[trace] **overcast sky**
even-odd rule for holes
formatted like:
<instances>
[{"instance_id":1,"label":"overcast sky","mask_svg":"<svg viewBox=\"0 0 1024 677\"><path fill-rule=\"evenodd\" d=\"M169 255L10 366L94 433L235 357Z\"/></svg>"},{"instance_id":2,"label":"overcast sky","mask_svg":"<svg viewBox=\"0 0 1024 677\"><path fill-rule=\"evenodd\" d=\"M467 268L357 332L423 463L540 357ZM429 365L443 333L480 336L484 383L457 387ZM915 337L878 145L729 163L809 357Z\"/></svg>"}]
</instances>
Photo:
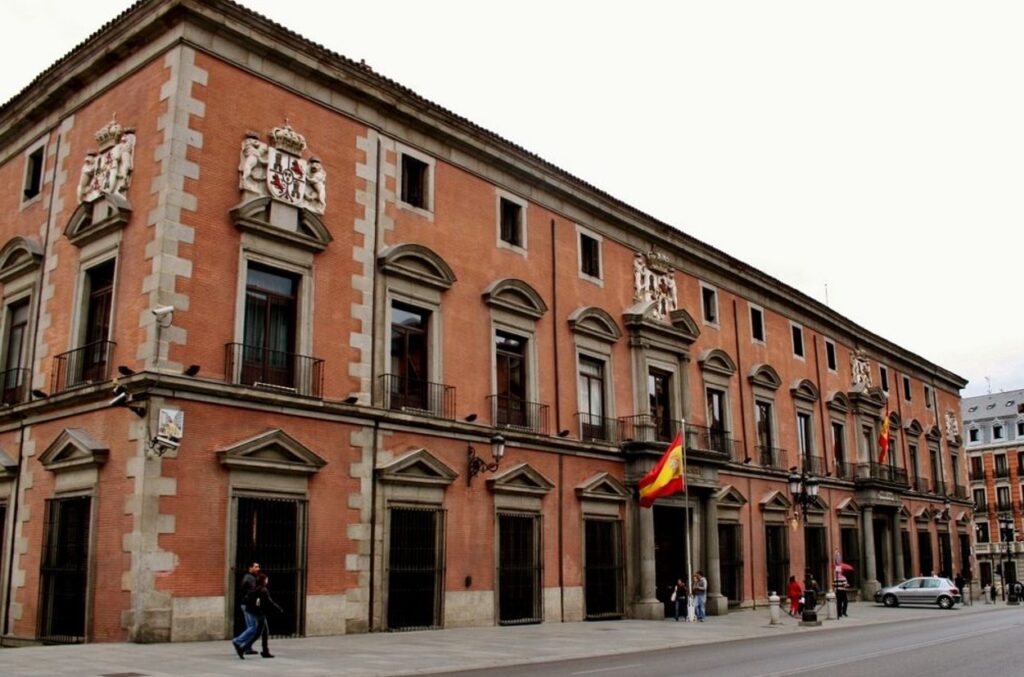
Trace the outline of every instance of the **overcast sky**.
<instances>
[{"instance_id":1,"label":"overcast sky","mask_svg":"<svg viewBox=\"0 0 1024 677\"><path fill-rule=\"evenodd\" d=\"M632 205L788 283L868 329L970 380L964 396L1024 387L1024 44L1024 3L923 1L691 2L520 0L515 2L246 0L241 3L341 54L357 60ZM0 101L6 101L42 71L130 4L124 0L0 0L4 29L0 47Z\"/></svg>"}]
</instances>

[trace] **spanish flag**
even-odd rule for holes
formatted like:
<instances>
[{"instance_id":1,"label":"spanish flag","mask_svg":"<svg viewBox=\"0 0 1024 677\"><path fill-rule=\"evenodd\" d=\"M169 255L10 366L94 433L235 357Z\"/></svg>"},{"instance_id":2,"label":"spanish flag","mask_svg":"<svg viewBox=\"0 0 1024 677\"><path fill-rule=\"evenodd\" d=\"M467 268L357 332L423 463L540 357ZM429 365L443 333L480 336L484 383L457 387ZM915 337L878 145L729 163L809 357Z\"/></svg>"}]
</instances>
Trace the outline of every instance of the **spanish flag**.
<instances>
[{"instance_id":1,"label":"spanish flag","mask_svg":"<svg viewBox=\"0 0 1024 677\"><path fill-rule=\"evenodd\" d=\"M669 496L682 491L684 487L684 478L682 434L680 431L654 468L644 477L639 481L640 506L646 508L651 507L657 497Z\"/></svg>"},{"instance_id":2,"label":"spanish flag","mask_svg":"<svg viewBox=\"0 0 1024 677\"><path fill-rule=\"evenodd\" d=\"M888 409L883 420L881 431L879 438L880 451L879 456L879 464L885 464L887 456L891 439L890 434L890 421Z\"/></svg>"}]
</instances>

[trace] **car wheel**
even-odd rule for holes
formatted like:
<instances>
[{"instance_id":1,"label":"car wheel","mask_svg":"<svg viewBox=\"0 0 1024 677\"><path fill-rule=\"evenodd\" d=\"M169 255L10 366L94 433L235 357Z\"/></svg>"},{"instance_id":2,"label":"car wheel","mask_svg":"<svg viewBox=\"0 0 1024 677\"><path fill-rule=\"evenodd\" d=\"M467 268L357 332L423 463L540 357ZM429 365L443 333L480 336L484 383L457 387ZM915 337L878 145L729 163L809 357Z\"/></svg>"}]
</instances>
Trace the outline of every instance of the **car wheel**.
<instances>
[{"instance_id":1,"label":"car wheel","mask_svg":"<svg viewBox=\"0 0 1024 677\"><path fill-rule=\"evenodd\" d=\"M883 604L887 607L893 607L898 606L898 599L894 594L890 593L883 596Z\"/></svg>"},{"instance_id":2,"label":"car wheel","mask_svg":"<svg viewBox=\"0 0 1024 677\"><path fill-rule=\"evenodd\" d=\"M938 604L940 608L944 609L948 609L952 608L954 603L951 597L945 595L938 597Z\"/></svg>"}]
</instances>

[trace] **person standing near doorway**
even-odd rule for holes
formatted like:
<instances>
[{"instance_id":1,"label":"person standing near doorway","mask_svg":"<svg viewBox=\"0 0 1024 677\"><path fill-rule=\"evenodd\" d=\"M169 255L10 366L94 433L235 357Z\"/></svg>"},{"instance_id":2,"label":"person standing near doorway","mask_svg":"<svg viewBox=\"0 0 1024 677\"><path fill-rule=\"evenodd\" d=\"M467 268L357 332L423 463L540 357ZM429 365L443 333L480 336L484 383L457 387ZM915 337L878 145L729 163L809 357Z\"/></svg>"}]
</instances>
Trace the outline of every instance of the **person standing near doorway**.
<instances>
[{"instance_id":1,"label":"person standing near doorway","mask_svg":"<svg viewBox=\"0 0 1024 677\"><path fill-rule=\"evenodd\" d=\"M700 622L703 622L705 617L705 603L708 583L701 570L699 570L694 574L693 581L693 594L696 619Z\"/></svg>"},{"instance_id":2,"label":"person standing near doorway","mask_svg":"<svg viewBox=\"0 0 1024 677\"><path fill-rule=\"evenodd\" d=\"M246 626L242 633L235 637L232 642L236 652L240 659L244 659L246 649L251 646L259 631L258 620L248 607L247 603L250 593L257 587L257 578L260 574L260 564L254 561L249 564L246 574L242 577L239 593L240 606Z\"/></svg>"},{"instance_id":3,"label":"person standing near doorway","mask_svg":"<svg viewBox=\"0 0 1024 677\"><path fill-rule=\"evenodd\" d=\"M272 608L281 614L282 609L271 597L268 589L269 579L264 573L258 573L255 586L248 594L246 601L246 606L256 619L258 629L249 642L245 647L245 654L254 653L252 646L258 635L261 640L262 648L260 655L264 658L275 658L270 652L268 643L269 633L267 618L268 613Z\"/></svg>"},{"instance_id":4,"label":"person standing near doorway","mask_svg":"<svg viewBox=\"0 0 1024 677\"><path fill-rule=\"evenodd\" d=\"M682 578L678 578L671 599L674 603L675 620L678 622L681 608L685 616L687 612L688 604L688 589L686 584Z\"/></svg>"},{"instance_id":5,"label":"person standing near doorway","mask_svg":"<svg viewBox=\"0 0 1024 677\"><path fill-rule=\"evenodd\" d=\"M834 584L837 606L837 616L840 617L848 616L848 594L849 584L847 579L843 573L841 567L836 567L835 571Z\"/></svg>"}]
</instances>

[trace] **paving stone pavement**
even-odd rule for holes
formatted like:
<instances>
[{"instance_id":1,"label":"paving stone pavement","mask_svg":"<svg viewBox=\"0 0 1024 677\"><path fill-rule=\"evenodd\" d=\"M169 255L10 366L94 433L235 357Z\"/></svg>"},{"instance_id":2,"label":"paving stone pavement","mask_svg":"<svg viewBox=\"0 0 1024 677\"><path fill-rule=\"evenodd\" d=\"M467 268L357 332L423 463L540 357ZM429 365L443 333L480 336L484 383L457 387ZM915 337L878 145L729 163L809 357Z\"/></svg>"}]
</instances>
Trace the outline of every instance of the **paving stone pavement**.
<instances>
[{"instance_id":1,"label":"paving stone pavement","mask_svg":"<svg viewBox=\"0 0 1024 677\"><path fill-rule=\"evenodd\" d=\"M992 605L976 604L945 611L932 607L902 607L891 609L865 602L851 603L849 618L824 620L821 627L803 627L783 613L780 625L771 625L768 607L734 611L722 617L709 617L705 623L631 620L452 629L271 640L272 660L254 656L239 661L229 641L154 644L107 643L64 646L7 648L0 650L0 675L15 677L56 676L131 677L269 675L371 677L425 674L651 650L805 632L827 632L844 626L904 622L947 614L976 614L1008 610L1003 602ZM1024 613L1024 606L1012 608Z\"/></svg>"}]
</instances>

